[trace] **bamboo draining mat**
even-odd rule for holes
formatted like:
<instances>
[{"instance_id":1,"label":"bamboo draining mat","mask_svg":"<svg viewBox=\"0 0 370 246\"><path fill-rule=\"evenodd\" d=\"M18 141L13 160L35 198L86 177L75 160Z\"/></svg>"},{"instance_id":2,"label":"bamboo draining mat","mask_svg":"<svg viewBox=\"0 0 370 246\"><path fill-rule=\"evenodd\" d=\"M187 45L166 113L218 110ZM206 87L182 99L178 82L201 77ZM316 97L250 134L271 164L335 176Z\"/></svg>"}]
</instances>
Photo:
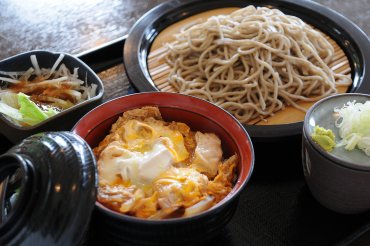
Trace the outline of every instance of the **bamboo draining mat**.
<instances>
[{"instance_id":1,"label":"bamboo draining mat","mask_svg":"<svg viewBox=\"0 0 370 246\"><path fill-rule=\"evenodd\" d=\"M149 73L154 83L160 91L169 92L178 92L168 82L169 72L170 74L170 68L163 59L163 55L166 50L163 46L163 44L174 40L174 34L179 32L182 27L187 25L190 23L201 20L205 20L211 16L223 14L228 14L238 9L239 8L223 8L204 12L190 17L176 23L168 27L159 34L154 41L148 56L148 63ZM303 121L306 113L287 105L284 110L276 111L274 115L269 117L264 120L256 119L247 123L249 124L263 125L286 124ZM335 41L325 34L323 34L328 41L333 45L335 53L333 60L329 65L334 72L341 74L350 76L351 70L349 62L345 54ZM311 107L315 102L298 102L299 105L307 109ZM349 86L341 86L337 88L339 93L344 93L348 90Z\"/></svg>"}]
</instances>

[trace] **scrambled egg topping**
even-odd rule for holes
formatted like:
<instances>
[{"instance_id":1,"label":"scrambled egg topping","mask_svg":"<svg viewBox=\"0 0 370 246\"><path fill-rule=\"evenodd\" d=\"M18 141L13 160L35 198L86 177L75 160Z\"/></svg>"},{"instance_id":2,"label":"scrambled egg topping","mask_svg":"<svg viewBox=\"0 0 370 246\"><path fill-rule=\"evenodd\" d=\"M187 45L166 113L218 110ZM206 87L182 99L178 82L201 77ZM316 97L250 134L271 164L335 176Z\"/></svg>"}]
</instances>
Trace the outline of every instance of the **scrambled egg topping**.
<instances>
[{"instance_id":1,"label":"scrambled egg topping","mask_svg":"<svg viewBox=\"0 0 370 246\"><path fill-rule=\"evenodd\" d=\"M112 127L109 135L94 149L94 153L98 160L99 183L98 194L98 201L109 208L125 214L143 218L160 219L194 215L211 207L220 201L231 191L233 182L235 178L235 169L238 157L234 155L224 162L220 139L212 133L193 132L186 124L179 122L163 122L159 109L155 107L145 107L125 112Z\"/></svg>"}]
</instances>

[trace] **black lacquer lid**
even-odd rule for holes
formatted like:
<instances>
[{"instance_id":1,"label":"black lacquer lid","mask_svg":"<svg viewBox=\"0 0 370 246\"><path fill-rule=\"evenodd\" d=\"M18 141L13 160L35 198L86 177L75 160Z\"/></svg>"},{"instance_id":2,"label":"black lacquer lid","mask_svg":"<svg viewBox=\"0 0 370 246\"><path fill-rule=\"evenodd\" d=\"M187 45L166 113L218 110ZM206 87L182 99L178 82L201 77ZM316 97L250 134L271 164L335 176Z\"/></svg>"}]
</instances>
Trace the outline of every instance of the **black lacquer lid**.
<instances>
[{"instance_id":1,"label":"black lacquer lid","mask_svg":"<svg viewBox=\"0 0 370 246\"><path fill-rule=\"evenodd\" d=\"M27 138L4 154L0 156L0 245L78 245L83 243L95 202L97 183L96 161L90 148L82 138L70 132L44 132Z\"/></svg>"}]
</instances>

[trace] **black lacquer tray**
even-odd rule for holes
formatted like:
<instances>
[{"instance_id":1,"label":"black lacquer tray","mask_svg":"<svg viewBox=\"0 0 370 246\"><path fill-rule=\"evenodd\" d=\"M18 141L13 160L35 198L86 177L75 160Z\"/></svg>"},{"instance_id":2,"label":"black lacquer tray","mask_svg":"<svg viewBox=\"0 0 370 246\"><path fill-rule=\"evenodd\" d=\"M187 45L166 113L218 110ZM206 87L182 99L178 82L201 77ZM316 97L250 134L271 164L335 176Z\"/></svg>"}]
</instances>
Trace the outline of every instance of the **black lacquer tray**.
<instances>
[{"instance_id":1,"label":"black lacquer tray","mask_svg":"<svg viewBox=\"0 0 370 246\"><path fill-rule=\"evenodd\" d=\"M124 51L124 61L128 78L139 91L156 91L160 90L153 81L148 70L147 60L150 49L153 42L160 32L169 26L193 15L210 10L229 7L244 7L251 5L262 7L276 8L287 14L296 16L328 35L340 46L348 58L352 74L353 84L349 92L370 93L370 81L364 81L365 74L370 73L370 41L366 34L353 23L345 17L338 13L313 1L299 0L232 0L228 1L220 0L178 0L164 3L152 9L139 19L131 30L126 41L127 45ZM284 139L300 135L302 129L303 121L288 124L266 125L244 125L252 138L256 141L265 142L280 141Z\"/></svg>"},{"instance_id":2,"label":"black lacquer tray","mask_svg":"<svg viewBox=\"0 0 370 246\"><path fill-rule=\"evenodd\" d=\"M301 136L297 136L293 139L285 140L278 143L265 143L257 142L253 143L256 153L255 169L248 186L242 193L237 211L233 218L223 232L209 245L229 245L233 246L254 245L370 245L370 213L355 215L343 215L332 212L321 206L311 195L305 183L301 165L301 148L299 144ZM122 66L122 51L126 36L106 45L79 55L81 59L97 72L103 72L115 66ZM93 216L91 226L84 245L95 245L100 242L99 233L99 223ZM12 144L0 135L0 153L5 152ZM131 85L128 93L138 92ZM123 83L130 83L125 79ZM122 73L116 76L124 76Z\"/></svg>"}]
</instances>

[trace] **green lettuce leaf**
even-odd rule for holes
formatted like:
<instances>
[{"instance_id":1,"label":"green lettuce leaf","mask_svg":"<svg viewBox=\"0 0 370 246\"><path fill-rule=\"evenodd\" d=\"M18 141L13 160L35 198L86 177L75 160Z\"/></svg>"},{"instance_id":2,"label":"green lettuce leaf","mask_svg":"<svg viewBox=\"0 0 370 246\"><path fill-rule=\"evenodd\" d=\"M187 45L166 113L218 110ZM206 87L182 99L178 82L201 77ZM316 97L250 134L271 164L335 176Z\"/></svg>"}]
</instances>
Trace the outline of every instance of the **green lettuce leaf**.
<instances>
[{"instance_id":1,"label":"green lettuce leaf","mask_svg":"<svg viewBox=\"0 0 370 246\"><path fill-rule=\"evenodd\" d=\"M39 107L32 101L30 100L28 96L22 93L18 93L18 100L20 107L19 111L23 116L23 122L30 125L35 125L58 113L57 111L49 107L47 111L44 111Z\"/></svg>"},{"instance_id":2,"label":"green lettuce leaf","mask_svg":"<svg viewBox=\"0 0 370 246\"><path fill-rule=\"evenodd\" d=\"M10 93L11 95L6 95L8 96L1 99L0 104L0 113L1 113L12 119L15 123L23 125L34 125L39 123L59 113L59 112L51 107L44 105L42 109L36 104L30 100L30 97L23 93L14 94L16 93ZM9 100L9 99L13 99L10 101L13 105L9 105ZM18 102L14 102L14 98L15 96ZM19 106L19 108L14 107L14 104Z\"/></svg>"}]
</instances>

